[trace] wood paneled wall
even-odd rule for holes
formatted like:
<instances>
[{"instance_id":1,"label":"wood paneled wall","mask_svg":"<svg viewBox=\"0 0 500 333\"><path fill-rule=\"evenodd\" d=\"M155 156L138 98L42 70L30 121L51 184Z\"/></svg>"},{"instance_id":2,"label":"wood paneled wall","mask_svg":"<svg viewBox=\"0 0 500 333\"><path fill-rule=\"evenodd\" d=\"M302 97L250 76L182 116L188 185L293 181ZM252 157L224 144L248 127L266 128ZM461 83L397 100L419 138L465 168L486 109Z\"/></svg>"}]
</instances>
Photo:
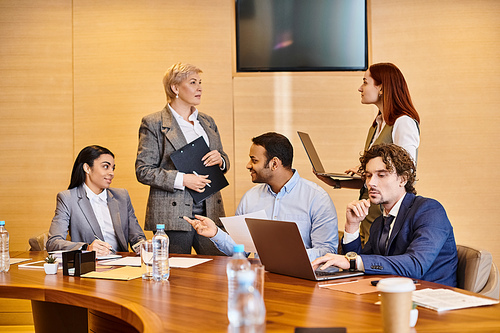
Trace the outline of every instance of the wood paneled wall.
<instances>
[{"instance_id":1,"label":"wood paneled wall","mask_svg":"<svg viewBox=\"0 0 500 333\"><path fill-rule=\"evenodd\" d=\"M231 61L232 57L231 34L233 21L232 8L226 0L210 1L154 1L138 2L133 0L121 1L74 1L74 66L75 88L74 93L75 141L75 154L83 147L90 144L99 143L114 152L117 166L113 186L128 188L141 226L144 222L145 210L149 188L136 180L134 164L137 151L138 131L141 119L145 115L161 110L166 103L162 79L165 72L170 65L180 61L194 64L202 69L203 95L199 110L208 113L216 120L226 152L231 156L233 151L232 74ZM223 190L224 200L229 212L233 212L234 196L232 186ZM227 175L229 183L233 184L234 168Z\"/></svg>"},{"instance_id":2,"label":"wood paneled wall","mask_svg":"<svg viewBox=\"0 0 500 333\"><path fill-rule=\"evenodd\" d=\"M500 262L500 210L491 188L485 184L496 182L495 171L500 161L500 115L498 111L500 96L497 92L500 72L500 2L487 0L475 1L413 1L402 7L397 1L386 1L385 6L372 7L373 27L373 61L391 60L400 65L406 76L413 94L413 98L422 118L421 148L419 152L418 171L419 183L417 189L420 194L438 199L445 207L454 227L457 242L484 247L492 251L496 262ZM377 41L376 36L390 35L392 37Z\"/></svg>"},{"instance_id":3,"label":"wood paneled wall","mask_svg":"<svg viewBox=\"0 0 500 333\"><path fill-rule=\"evenodd\" d=\"M360 104L358 89L363 73L287 73L246 75L234 73L233 46L234 13L232 0L177 0L161 1L63 0L47 2L0 0L0 130L0 218L7 221L13 251L26 249L29 235L47 230L54 211L56 193L67 188L73 159L80 149L90 143L109 147L116 155L117 170L113 185L129 189L139 221L143 224L148 188L136 182L134 170L138 127L143 116L161 109L166 104L161 79L168 66L177 61L191 62L203 69L204 95L199 109L214 116L220 130L224 146L231 158L230 186L223 190L227 213L232 214L242 194L253 185L245 168L251 138L267 131L277 131L289 136L295 148L294 166L303 177L316 181L295 131L300 130L309 132L327 169L342 171L355 165L376 110ZM499 261L500 210L485 183L494 181L491 174L499 162L499 114L500 95L496 92L500 68L499 61L500 2L493 0L467 1L463 0L419 1L378 0L369 2L371 63L389 61L398 65L407 79L413 99L422 119L417 188L420 194L438 199L443 203L454 226L457 242L486 247ZM355 190L335 190L325 187L336 205L341 228L344 223L345 204L358 196Z\"/></svg>"},{"instance_id":4,"label":"wood paneled wall","mask_svg":"<svg viewBox=\"0 0 500 333\"><path fill-rule=\"evenodd\" d=\"M148 187L136 182L134 166L140 120L144 115L161 110L166 103L162 82L163 75L171 64L181 61L195 64L203 70L204 93L200 110L214 116L220 131L225 149L231 157L233 150L232 78L232 45L233 10L228 0L202 1L76 1L61 0L41 3L29 1L0 1L0 106L2 136L0 140L0 218L5 220L11 234L11 250L26 250L30 236L47 230L54 213L56 194L68 187L73 160L84 145L97 144L107 147L115 154L117 167L113 186L128 188L139 220L143 226ZM222 191L229 213L234 212L234 189L229 187ZM227 176L230 183L234 183L234 168Z\"/></svg>"},{"instance_id":5,"label":"wood paneled wall","mask_svg":"<svg viewBox=\"0 0 500 333\"><path fill-rule=\"evenodd\" d=\"M494 171L500 162L500 114L498 110L500 95L496 92L500 73L500 2L492 0L474 1L434 1L430 0L412 1L379 0L370 2L371 63L393 62L402 70L408 83L414 103L421 116L421 145L419 150L417 190L419 194L437 199L443 204L453 225L457 242L486 248L492 252L496 263L500 262L500 248L498 240L500 233L500 209L486 184L495 182ZM342 171L357 164L359 155L364 146L367 130L377 112L374 108L360 104L357 90L362 80L363 73L286 74L235 75L234 83L235 148L236 186L236 202L249 187L249 176L238 173L247 161L246 153L252 136L270 130L280 131L290 138L295 149L294 165L302 176L321 184L312 174L309 162L296 134L297 130L309 132L327 171ZM356 191L346 189L334 190L325 186L337 208L340 228L345 224L345 205L358 197ZM267 119L267 124L262 121L251 127L252 119Z\"/></svg>"},{"instance_id":6,"label":"wood paneled wall","mask_svg":"<svg viewBox=\"0 0 500 333\"><path fill-rule=\"evenodd\" d=\"M72 9L71 2L66 0L44 2L22 1L0 1L0 162L0 219L5 220L7 229L10 233L10 249L15 250L26 250L29 236L43 230L47 230L55 207L55 193L68 187L73 157L73 128L72 21Z\"/></svg>"}]
</instances>

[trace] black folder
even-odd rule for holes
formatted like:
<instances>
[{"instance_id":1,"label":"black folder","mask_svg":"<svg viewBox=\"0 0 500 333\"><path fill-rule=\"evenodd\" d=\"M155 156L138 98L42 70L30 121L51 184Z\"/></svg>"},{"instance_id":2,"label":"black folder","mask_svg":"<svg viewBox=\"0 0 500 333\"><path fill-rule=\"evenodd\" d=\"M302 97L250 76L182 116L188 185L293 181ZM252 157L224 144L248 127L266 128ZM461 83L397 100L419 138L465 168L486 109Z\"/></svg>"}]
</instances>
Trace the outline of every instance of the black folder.
<instances>
[{"instance_id":1,"label":"black folder","mask_svg":"<svg viewBox=\"0 0 500 333\"><path fill-rule=\"evenodd\" d=\"M208 167L204 166L202 159L210 150L202 136L200 137L188 144L172 153L170 157L177 169L182 172L188 174L194 174L193 170L200 175L209 175L208 179L211 180L210 186L205 186L205 191L201 193L190 189L186 188L192 196L196 204L201 202L214 193L219 191L229 184L222 171L218 165Z\"/></svg>"}]
</instances>

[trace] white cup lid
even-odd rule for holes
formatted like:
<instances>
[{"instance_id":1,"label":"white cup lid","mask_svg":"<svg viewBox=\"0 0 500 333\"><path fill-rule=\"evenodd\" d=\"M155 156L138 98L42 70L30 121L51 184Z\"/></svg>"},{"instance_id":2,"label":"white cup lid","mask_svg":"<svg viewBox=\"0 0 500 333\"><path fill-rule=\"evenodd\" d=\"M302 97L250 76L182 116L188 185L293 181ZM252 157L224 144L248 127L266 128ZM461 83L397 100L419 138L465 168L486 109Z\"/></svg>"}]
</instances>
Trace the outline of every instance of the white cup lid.
<instances>
[{"instance_id":1,"label":"white cup lid","mask_svg":"<svg viewBox=\"0 0 500 333\"><path fill-rule=\"evenodd\" d=\"M377 290L381 292L395 293L412 291L416 289L412 279L406 278L387 278L379 281L377 285Z\"/></svg>"}]
</instances>

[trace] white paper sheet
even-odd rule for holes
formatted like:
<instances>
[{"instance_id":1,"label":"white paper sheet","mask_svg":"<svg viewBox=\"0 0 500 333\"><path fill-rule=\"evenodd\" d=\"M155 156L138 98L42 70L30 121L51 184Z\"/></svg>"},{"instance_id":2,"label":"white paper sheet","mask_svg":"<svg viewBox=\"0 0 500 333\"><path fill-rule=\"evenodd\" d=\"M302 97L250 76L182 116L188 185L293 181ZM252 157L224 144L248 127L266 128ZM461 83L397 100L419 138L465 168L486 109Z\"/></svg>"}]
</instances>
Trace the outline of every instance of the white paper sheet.
<instances>
[{"instance_id":1,"label":"white paper sheet","mask_svg":"<svg viewBox=\"0 0 500 333\"><path fill-rule=\"evenodd\" d=\"M170 267L177 268L189 268L208 261L213 259L192 258L188 257L170 257L169 260ZM125 257L115 260L98 261L98 265L115 266L130 266L141 267L141 261L140 257Z\"/></svg>"},{"instance_id":2,"label":"white paper sheet","mask_svg":"<svg viewBox=\"0 0 500 333\"><path fill-rule=\"evenodd\" d=\"M99 260L115 259L122 258L122 256L117 254L107 254L109 255L100 256L96 256L96 259Z\"/></svg>"},{"instance_id":3,"label":"white paper sheet","mask_svg":"<svg viewBox=\"0 0 500 333\"><path fill-rule=\"evenodd\" d=\"M141 258L139 257L126 256L115 260L101 260L97 262L98 265L115 266L133 266L140 267L141 265Z\"/></svg>"},{"instance_id":4,"label":"white paper sheet","mask_svg":"<svg viewBox=\"0 0 500 333\"><path fill-rule=\"evenodd\" d=\"M33 260L30 258L10 258L10 265L16 264L22 262L30 260Z\"/></svg>"},{"instance_id":5,"label":"white paper sheet","mask_svg":"<svg viewBox=\"0 0 500 333\"><path fill-rule=\"evenodd\" d=\"M243 244L246 252L251 252L256 253L256 249L244 218L249 218L268 219L268 218L264 210L256 212L237 216L229 217L222 217L220 218L226 229L233 240L238 244Z\"/></svg>"},{"instance_id":6,"label":"white paper sheet","mask_svg":"<svg viewBox=\"0 0 500 333\"><path fill-rule=\"evenodd\" d=\"M110 253L110 254L102 256L96 256L96 259L98 260L115 259L120 258L123 256L116 254L114 254ZM59 250L57 251L52 251L48 253L52 255L56 258L61 260L62 262L62 254L63 252L67 252L69 251ZM91 251L82 251L82 253L86 253Z\"/></svg>"},{"instance_id":7,"label":"white paper sheet","mask_svg":"<svg viewBox=\"0 0 500 333\"><path fill-rule=\"evenodd\" d=\"M193 258L179 257L170 257L169 260L170 267L181 268L189 268L206 262L212 260L212 259Z\"/></svg>"},{"instance_id":8,"label":"white paper sheet","mask_svg":"<svg viewBox=\"0 0 500 333\"><path fill-rule=\"evenodd\" d=\"M36 261L23 264L19 264L18 268L31 268L40 269L44 269L44 264L47 263L43 260L39 260L41 261ZM58 269L62 269L62 262L59 262L59 264Z\"/></svg>"},{"instance_id":9,"label":"white paper sheet","mask_svg":"<svg viewBox=\"0 0 500 333\"><path fill-rule=\"evenodd\" d=\"M439 312L442 311L489 305L500 303L498 300L473 296L460 293L452 290L444 289L432 289L428 288L426 289L418 290L413 292L413 300L417 305L431 309Z\"/></svg>"}]
</instances>

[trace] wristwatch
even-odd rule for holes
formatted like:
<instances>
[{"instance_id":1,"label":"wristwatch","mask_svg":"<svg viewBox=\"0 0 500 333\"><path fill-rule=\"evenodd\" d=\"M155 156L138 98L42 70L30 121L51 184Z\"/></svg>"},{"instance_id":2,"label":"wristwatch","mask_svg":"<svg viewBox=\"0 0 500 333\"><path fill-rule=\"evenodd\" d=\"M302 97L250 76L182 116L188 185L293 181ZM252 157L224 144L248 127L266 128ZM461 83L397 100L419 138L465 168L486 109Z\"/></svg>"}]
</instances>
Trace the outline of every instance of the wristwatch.
<instances>
[{"instance_id":1,"label":"wristwatch","mask_svg":"<svg viewBox=\"0 0 500 333\"><path fill-rule=\"evenodd\" d=\"M345 258L349 261L350 265L349 271L355 271L356 269L356 263L357 253L353 252L349 252L345 254Z\"/></svg>"}]
</instances>

